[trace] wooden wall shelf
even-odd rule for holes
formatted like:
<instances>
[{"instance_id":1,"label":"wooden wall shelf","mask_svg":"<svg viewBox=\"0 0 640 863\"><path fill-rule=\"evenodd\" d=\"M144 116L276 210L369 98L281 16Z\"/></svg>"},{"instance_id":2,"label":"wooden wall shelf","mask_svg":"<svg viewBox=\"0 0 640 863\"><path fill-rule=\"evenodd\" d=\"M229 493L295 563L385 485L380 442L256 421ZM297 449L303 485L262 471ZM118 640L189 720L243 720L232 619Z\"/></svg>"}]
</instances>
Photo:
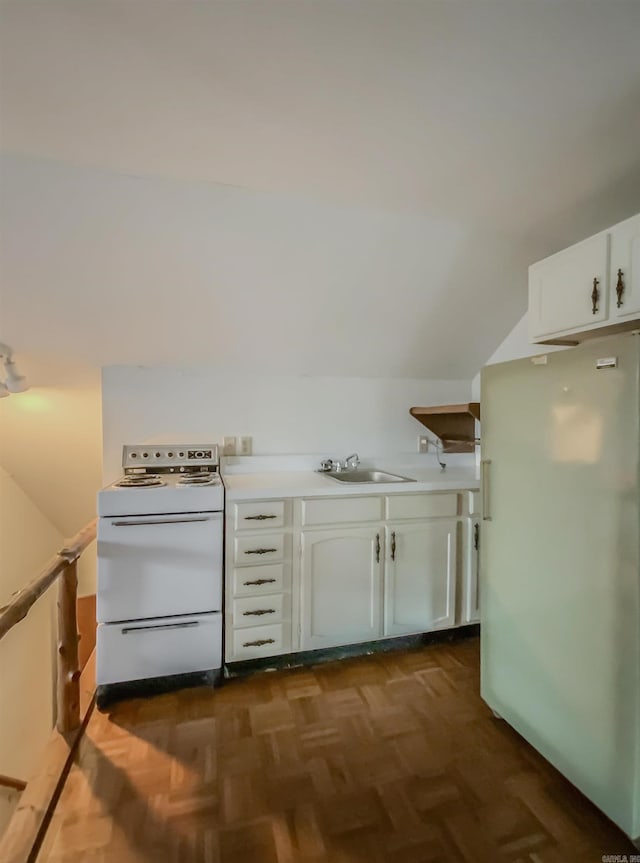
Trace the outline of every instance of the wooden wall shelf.
<instances>
[{"instance_id":1,"label":"wooden wall shelf","mask_svg":"<svg viewBox=\"0 0 640 863\"><path fill-rule=\"evenodd\" d=\"M480 402L475 402L460 404L410 408L410 414L442 441L442 448L444 453L472 453L475 449L475 421L480 419Z\"/></svg>"}]
</instances>

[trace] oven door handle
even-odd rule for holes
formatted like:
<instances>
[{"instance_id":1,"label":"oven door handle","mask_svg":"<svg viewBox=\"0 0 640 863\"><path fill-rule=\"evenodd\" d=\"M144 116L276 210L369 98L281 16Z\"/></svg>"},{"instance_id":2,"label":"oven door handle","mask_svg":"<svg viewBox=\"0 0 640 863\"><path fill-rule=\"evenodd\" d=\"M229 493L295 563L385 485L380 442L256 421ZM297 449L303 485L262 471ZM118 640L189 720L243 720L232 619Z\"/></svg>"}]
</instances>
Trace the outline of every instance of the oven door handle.
<instances>
[{"instance_id":1,"label":"oven door handle","mask_svg":"<svg viewBox=\"0 0 640 863\"><path fill-rule=\"evenodd\" d=\"M125 627L121 629L122 635L134 632L144 632L173 629L179 629L196 627L199 625L199 621L186 621L182 622L148 625Z\"/></svg>"},{"instance_id":2,"label":"oven door handle","mask_svg":"<svg viewBox=\"0 0 640 863\"><path fill-rule=\"evenodd\" d=\"M135 520L113 521L112 525L117 527L124 526L155 525L188 523L205 522L213 520L213 516L204 516L204 517L169 519L145 519Z\"/></svg>"}]
</instances>

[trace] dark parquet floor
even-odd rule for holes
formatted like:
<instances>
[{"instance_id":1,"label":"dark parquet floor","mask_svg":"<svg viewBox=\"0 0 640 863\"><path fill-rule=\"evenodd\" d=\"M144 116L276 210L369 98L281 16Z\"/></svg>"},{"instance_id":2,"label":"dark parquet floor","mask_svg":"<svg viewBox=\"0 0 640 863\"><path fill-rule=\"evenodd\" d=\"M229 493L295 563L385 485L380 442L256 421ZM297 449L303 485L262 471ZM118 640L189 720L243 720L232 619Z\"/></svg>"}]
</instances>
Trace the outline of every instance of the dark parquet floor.
<instances>
[{"instance_id":1,"label":"dark parquet floor","mask_svg":"<svg viewBox=\"0 0 640 863\"><path fill-rule=\"evenodd\" d=\"M625 837L596 809L501 720L495 719L479 697L479 642L476 638L417 650L388 653L234 680L214 691L204 688L120 703L107 714L94 712L52 820L37 863L128 863L133 860L165 863L496 863L599 863L604 855L635 853Z\"/></svg>"}]
</instances>

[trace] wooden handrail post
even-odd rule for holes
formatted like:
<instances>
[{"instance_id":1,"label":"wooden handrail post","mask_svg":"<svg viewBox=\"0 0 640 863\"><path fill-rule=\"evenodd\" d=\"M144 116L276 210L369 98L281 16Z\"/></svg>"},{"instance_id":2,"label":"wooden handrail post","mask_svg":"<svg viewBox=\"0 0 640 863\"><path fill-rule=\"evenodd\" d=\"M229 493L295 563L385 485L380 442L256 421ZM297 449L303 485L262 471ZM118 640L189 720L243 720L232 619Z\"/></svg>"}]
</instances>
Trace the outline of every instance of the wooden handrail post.
<instances>
[{"instance_id":1,"label":"wooden handrail post","mask_svg":"<svg viewBox=\"0 0 640 863\"><path fill-rule=\"evenodd\" d=\"M76 604L77 598L77 560L72 560L65 568L59 578L57 607L58 615L57 688L57 729L62 735L78 728L80 724L79 683L80 674L78 655L78 637Z\"/></svg>"}]
</instances>

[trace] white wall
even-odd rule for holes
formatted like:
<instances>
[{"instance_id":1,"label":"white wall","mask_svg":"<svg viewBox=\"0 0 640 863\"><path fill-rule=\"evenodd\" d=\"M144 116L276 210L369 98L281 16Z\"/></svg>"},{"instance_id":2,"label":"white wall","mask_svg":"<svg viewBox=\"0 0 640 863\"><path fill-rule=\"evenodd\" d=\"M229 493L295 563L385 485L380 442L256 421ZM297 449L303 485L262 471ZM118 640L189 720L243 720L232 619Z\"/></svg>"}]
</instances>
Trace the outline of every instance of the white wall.
<instances>
[{"instance_id":1,"label":"white wall","mask_svg":"<svg viewBox=\"0 0 640 863\"><path fill-rule=\"evenodd\" d=\"M0 463L62 536L70 538L95 516L96 493L101 484L101 403L99 370L84 369L78 364L67 365L38 355L17 353L18 366L32 384L29 391L0 400ZM95 544L82 555L79 564L79 595L95 593Z\"/></svg>"},{"instance_id":2,"label":"white wall","mask_svg":"<svg viewBox=\"0 0 640 863\"><path fill-rule=\"evenodd\" d=\"M114 364L209 366L250 373L469 379L524 304L527 255L516 239L451 222L439 213L399 212L340 204L293 195L222 185L127 175L7 155L1 159L0 253L3 271L3 336L20 353L40 351L51 360L68 358L97 368Z\"/></svg>"},{"instance_id":3,"label":"white wall","mask_svg":"<svg viewBox=\"0 0 640 863\"><path fill-rule=\"evenodd\" d=\"M416 452L418 435L425 429L408 414L410 406L467 401L470 394L470 381L450 381L373 378L306 377L228 374L206 367L179 370L116 365L103 370L104 481L112 481L120 472L122 445L149 442L219 442L224 435L252 435L254 454L321 453L344 456L357 449L361 456L390 455Z\"/></svg>"},{"instance_id":4,"label":"white wall","mask_svg":"<svg viewBox=\"0 0 640 863\"><path fill-rule=\"evenodd\" d=\"M55 602L55 587L40 598L26 617L0 641L0 773L27 780L34 770L53 725L53 675L55 651L54 647L53 614ZM5 604L13 593L30 581L61 545L62 537L4 469L0 467L0 606Z\"/></svg>"},{"instance_id":5,"label":"white wall","mask_svg":"<svg viewBox=\"0 0 640 863\"><path fill-rule=\"evenodd\" d=\"M565 346L555 346L532 344L529 339L528 326L528 313L525 313L497 348L484 365L489 365L565 349ZM479 371L472 381L472 397L475 401L480 399L480 373Z\"/></svg>"}]
</instances>

